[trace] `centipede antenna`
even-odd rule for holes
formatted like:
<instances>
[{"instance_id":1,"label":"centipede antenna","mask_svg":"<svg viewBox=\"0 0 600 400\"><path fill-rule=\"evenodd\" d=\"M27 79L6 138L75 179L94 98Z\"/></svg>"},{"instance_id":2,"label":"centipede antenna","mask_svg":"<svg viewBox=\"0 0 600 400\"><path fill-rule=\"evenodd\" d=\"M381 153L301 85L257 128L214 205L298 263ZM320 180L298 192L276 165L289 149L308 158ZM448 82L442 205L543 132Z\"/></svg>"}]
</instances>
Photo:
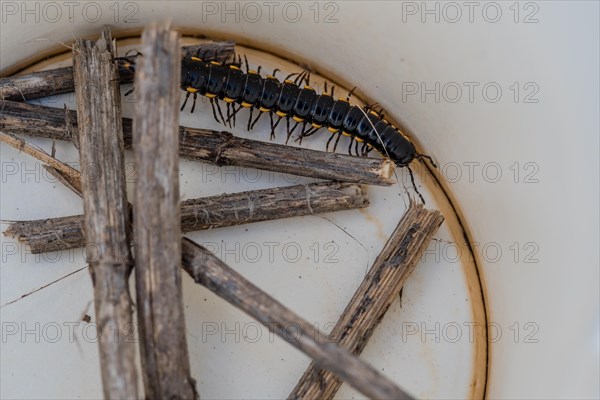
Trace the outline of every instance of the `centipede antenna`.
<instances>
[{"instance_id":1,"label":"centipede antenna","mask_svg":"<svg viewBox=\"0 0 600 400\"><path fill-rule=\"evenodd\" d=\"M194 93L193 96L193 101L192 106L191 113L193 113L195 109L197 97L197 93Z\"/></svg>"},{"instance_id":2,"label":"centipede antenna","mask_svg":"<svg viewBox=\"0 0 600 400\"><path fill-rule=\"evenodd\" d=\"M180 111L183 111L184 110L191 93L190 92L186 92L185 100L184 101L180 109Z\"/></svg>"},{"instance_id":3,"label":"centipede antenna","mask_svg":"<svg viewBox=\"0 0 600 400\"><path fill-rule=\"evenodd\" d=\"M430 161L434 168L438 169L438 166L433 160L431 156L423 154L419 154L418 153L417 158L421 159L424 158Z\"/></svg>"},{"instance_id":4,"label":"centipede antenna","mask_svg":"<svg viewBox=\"0 0 600 400\"><path fill-rule=\"evenodd\" d=\"M418 191L414 178L413 172L409 165L406 165L406 169L407 168L409 172L412 185L415 191L418 195L423 203L424 205L425 203L425 201L423 197L419 191Z\"/></svg>"}]
</instances>

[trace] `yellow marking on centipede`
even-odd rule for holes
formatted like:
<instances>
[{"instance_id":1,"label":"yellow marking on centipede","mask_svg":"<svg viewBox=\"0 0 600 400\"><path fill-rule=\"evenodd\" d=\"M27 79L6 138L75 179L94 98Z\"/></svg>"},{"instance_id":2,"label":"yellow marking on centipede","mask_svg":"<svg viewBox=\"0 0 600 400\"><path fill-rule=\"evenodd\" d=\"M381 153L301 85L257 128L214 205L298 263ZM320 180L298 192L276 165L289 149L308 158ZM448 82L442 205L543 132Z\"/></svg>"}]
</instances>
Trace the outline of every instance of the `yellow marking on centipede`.
<instances>
[{"instance_id":1,"label":"yellow marking on centipede","mask_svg":"<svg viewBox=\"0 0 600 400\"><path fill-rule=\"evenodd\" d=\"M249 70L248 73L251 74L258 74L257 71L253 70Z\"/></svg>"},{"instance_id":2,"label":"yellow marking on centipede","mask_svg":"<svg viewBox=\"0 0 600 400\"><path fill-rule=\"evenodd\" d=\"M130 69L129 68L131 67L131 63L127 62L124 64L124 68Z\"/></svg>"},{"instance_id":3,"label":"yellow marking on centipede","mask_svg":"<svg viewBox=\"0 0 600 400\"><path fill-rule=\"evenodd\" d=\"M357 142L361 143L365 141L363 139L358 137L359 136L355 136L354 138Z\"/></svg>"},{"instance_id":4,"label":"yellow marking on centipede","mask_svg":"<svg viewBox=\"0 0 600 400\"><path fill-rule=\"evenodd\" d=\"M311 90L315 90L313 88L307 85L306 86L305 84L304 89Z\"/></svg>"},{"instance_id":5,"label":"yellow marking on centipede","mask_svg":"<svg viewBox=\"0 0 600 400\"><path fill-rule=\"evenodd\" d=\"M278 80L278 79L271 75L269 75L265 76L269 79L271 79Z\"/></svg>"},{"instance_id":6,"label":"yellow marking on centipede","mask_svg":"<svg viewBox=\"0 0 600 400\"><path fill-rule=\"evenodd\" d=\"M230 69L239 70L241 69L235 65L230 65Z\"/></svg>"},{"instance_id":7,"label":"yellow marking on centipede","mask_svg":"<svg viewBox=\"0 0 600 400\"><path fill-rule=\"evenodd\" d=\"M293 118L293 120L299 123L304 121L304 119L296 116L291 117Z\"/></svg>"},{"instance_id":8,"label":"yellow marking on centipede","mask_svg":"<svg viewBox=\"0 0 600 400\"><path fill-rule=\"evenodd\" d=\"M312 127L316 128L320 128L323 126L315 123L311 123Z\"/></svg>"},{"instance_id":9,"label":"yellow marking on centipede","mask_svg":"<svg viewBox=\"0 0 600 400\"><path fill-rule=\"evenodd\" d=\"M341 97L339 97L338 100L339 101L347 103L346 99L345 99Z\"/></svg>"},{"instance_id":10,"label":"yellow marking on centipede","mask_svg":"<svg viewBox=\"0 0 600 400\"><path fill-rule=\"evenodd\" d=\"M232 103L236 100L235 99L227 97L224 97L223 100L227 103Z\"/></svg>"},{"instance_id":11,"label":"yellow marking on centipede","mask_svg":"<svg viewBox=\"0 0 600 400\"><path fill-rule=\"evenodd\" d=\"M284 83L293 84L294 84L294 82L288 79L287 78L284 82Z\"/></svg>"},{"instance_id":12,"label":"yellow marking on centipede","mask_svg":"<svg viewBox=\"0 0 600 400\"><path fill-rule=\"evenodd\" d=\"M322 96L332 97L331 94L325 92L320 95Z\"/></svg>"},{"instance_id":13,"label":"yellow marking on centipede","mask_svg":"<svg viewBox=\"0 0 600 400\"><path fill-rule=\"evenodd\" d=\"M336 133L339 132L339 129L338 129L331 127L326 128L332 133Z\"/></svg>"},{"instance_id":14,"label":"yellow marking on centipede","mask_svg":"<svg viewBox=\"0 0 600 400\"><path fill-rule=\"evenodd\" d=\"M217 97L217 94L210 93L206 93L205 96L211 99Z\"/></svg>"},{"instance_id":15,"label":"yellow marking on centipede","mask_svg":"<svg viewBox=\"0 0 600 400\"><path fill-rule=\"evenodd\" d=\"M194 93L198 92L198 89L192 87L188 87L187 86L186 91L190 93Z\"/></svg>"},{"instance_id":16,"label":"yellow marking on centipede","mask_svg":"<svg viewBox=\"0 0 600 400\"><path fill-rule=\"evenodd\" d=\"M213 65L217 65L220 66L221 64L220 62L214 61L209 62Z\"/></svg>"},{"instance_id":17,"label":"yellow marking on centipede","mask_svg":"<svg viewBox=\"0 0 600 400\"><path fill-rule=\"evenodd\" d=\"M263 107L261 107L258 109L262 112L270 112L271 110L271 109Z\"/></svg>"},{"instance_id":18,"label":"yellow marking on centipede","mask_svg":"<svg viewBox=\"0 0 600 400\"><path fill-rule=\"evenodd\" d=\"M342 135L350 137L348 136L352 136L351 134L345 131L342 131Z\"/></svg>"},{"instance_id":19,"label":"yellow marking on centipede","mask_svg":"<svg viewBox=\"0 0 600 400\"><path fill-rule=\"evenodd\" d=\"M371 110L369 113L377 117L378 117L378 115L375 111Z\"/></svg>"},{"instance_id":20,"label":"yellow marking on centipede","mask_svg":"<svg viewBox=\"0 0 600 400\"><path fill-rule=\"evenodd\" d=\"M200 61L200 62L203 60L197 57L191 57L191 60L196 61Z\"/></svg>"},{"instance_id":21,"label":"yellow marking on centipede","mask_svg":"<svg viewBox=\"0 0 600 400\"><path fill-rule=\"evenodd\" d=\"M281 117L286 117L287 115L287 113L280 111L276 111L276 114Z\"/></svg>"},{"instance_id":22,"label":"yellow marking on centipede","mask_svg":"<svg viewBox=\"0 0 600 400\"><path fill-rule=\"evenodd\" d=\"M247 108L253 107L253 104L249 103L245 101L244 100L241 104L242 107Z\"/></svg>"}]
</instances>

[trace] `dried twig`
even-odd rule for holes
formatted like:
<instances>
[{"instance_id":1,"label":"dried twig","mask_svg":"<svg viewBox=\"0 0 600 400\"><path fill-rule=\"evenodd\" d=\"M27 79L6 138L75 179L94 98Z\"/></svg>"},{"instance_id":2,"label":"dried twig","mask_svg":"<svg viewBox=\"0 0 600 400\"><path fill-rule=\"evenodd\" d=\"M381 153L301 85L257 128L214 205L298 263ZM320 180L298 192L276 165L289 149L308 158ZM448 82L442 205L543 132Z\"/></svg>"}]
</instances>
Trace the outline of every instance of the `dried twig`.
<instances>
[{"instance_id":1,"label":"dried twig","mask_svg":"<svg viewBox=\"0 0 600 400\"><path fill-rule=\"evenodd\" d=\"M254 168L316 178L376 185L392 185L393 181L394 164L388 160L353 156L282 145L234 137L231 133L185 127L179 127L180 157L212 163L220 166L231 165ZM0 101L0 129L9 132L60 140L71 140L65 128L65 116L62 111L54 108L8 101ZM130 119L123 118L123 127L125 147L131 148L131 132L132 124ZM75 113L71 113L73 124L73 135L77 135L77 123Z\"/></svg>"},{"instance_id":2,"label":"dried twig","mask_svg":"<svg viewBox=\"0 0 600 400\"><path fill-rule=\"evenodd\" d=\"M178 144L180 50L178 34L167 24L152 24L144 30L142 37L142 55L136 71L135 85L140 100L136 105L133 134L135 159L139 173L135 186L134 211L134 222L136 293L140 339L140 350L146 399L193 399L198 397L195 386L195 380L191 377L182 298L180 265L178 261L181 257L181 230L180 226Z\"/></svg>"},{"instance_id":3,"label":"dried twig","mask_svg":"<svg viewBox=\"0 0 600 400\"><path fill-rule=\"evenodd\" d=\"M0 99L19 101L30 100L74 91L73 72L73 67L65 67L56 69L31 73L29 74L0 78ZM234 42L229 41L227 42L210 42L192 46L187 46L183 48L183 54L194 54L198 53L210 55L220 61L230 60L234 53ZM121 84L130 83L133 81L133 74L131 69L121 68L119 72L119 79Z\"/></svg>"},{"instance_id":4,"label":"dried twig","mask_svg":"<svg viewBox=\"0 0 600 400\"><path fill-rule=\"evenodd\" d=\"M76 191L81 192L80 172L63 163L47 153L28 144L23 140L7 133L0 132L0 142L3 142L32 156L45 163L44 167L52 174L59 179L66 185Z\"/></svg>"},{"instance_id":5,"label":"dried twig","mask_svg":"<svg viewBox=\"0 0 600 400\"><path fill-rule=\"evenodd\" d=\"M138 398L134 345L123 339L132 323L132 306L128 286L128 278L133 264L129 247L128 212L125 188L124 163L120 100L117 67L113 62L116 52L115 44L111 38L108 28L96 43L86 40L77 40L73 48L73 72L77 102L78 121L87 121L80 128L79 136L80 148L80 162L86 172L81 180L84 205L84 228L87 245L87 257L93 281L96 316L98 323L99 348L104 397L108 399Z\"/></svg>"},{"instance_id":6,"label":"dried twig","mask_svg":"<svg viewBox=\"0 0 600 400\"><path fill-rule=\"evenodd\" d=\"M182 244L183 258L183 267L194 280L264 324L272 331L309 356L321 367L333 372L365 395L375 399L407 399L411 397L391 381L335 343L325 342L326 335L288 309L229 267L207 250L185 237Z\"/></svg>"},{"instance_id":7,"label":"dried twig","mask_svg":"<svg viewBox=\"0 0 600 400\"><path fill-rule=\"evenodd\" d=\"M356 184L329 182L250 191L188 200L181 202L181 227L183 232L187 232L239 225L256 222L324 213L367 207L369 203L366 193ZM34 254L52 251L57 251L86 246L83 234L83 215L72 216L17 222L11 223L4 232L5 235L15 237L21 242L27 245Z\"/></svg>"},{"instance_id":8,"label":"dried twig","mask_svg":"<svg viewBox=\"0 0 600 400\"><path fill-rule=\"evenodd\" d=\"M342 314L329 336L330 341L338 343L356 355L360 355L378 324L416 266L434 234L443 222L443 217L439 211L425 210L421 204L412 203L409 207L358 289ZM319 367L316 363L312 362L288 398L293 399L332 399L343 382L330 372Z\"/></svg>"}]
</instances>

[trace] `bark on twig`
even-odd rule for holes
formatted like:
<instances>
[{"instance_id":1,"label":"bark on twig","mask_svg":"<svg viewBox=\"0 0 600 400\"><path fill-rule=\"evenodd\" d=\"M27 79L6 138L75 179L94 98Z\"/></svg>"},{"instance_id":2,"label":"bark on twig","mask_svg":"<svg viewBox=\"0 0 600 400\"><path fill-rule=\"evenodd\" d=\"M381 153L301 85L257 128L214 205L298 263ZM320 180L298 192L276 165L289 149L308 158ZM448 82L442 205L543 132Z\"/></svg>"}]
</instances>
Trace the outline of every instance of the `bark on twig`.
<instances>
[{"instance_id":1,"label":"bark on twig","mask_svg":"<svg viewBox=\"0 0 600 400\"><path fill-rule=\"evenodd\" d=\"M73 71L73 67L64 67L56 69L31 73L29 74L0 78L0 99L18 101L22 101L66 93L74 91ZM231 59L234 53L234 42L229 41L227 42L210 42L192 46L187 46L183 48L183 53L195 55L198 52L209 55L220 61L225 61ZM119 79L121 84L130 83L133 81L133 72L129 69L121 68L119 71Z\"/></svg>"},{"instance_id":2,"label":"bark on twig","mask_svg":"<svg viewBox=\"0 0 600 400\"><path fill-rule=\"evenodd\" d=\"M314 150L234 137L231 133L185 127L179 127L180 157L207 162L221 166L227 165L254 168L322 179L388 186L393 183L394 164L388 160L353 156ZM65 116L62 111L54 108L0 100L0 129L9 132L60 140L71 140L65 129ZM123 118L124 139L126 148L131 148L131 119ZM76 116L72 113L74 135L77 130Z\"/></svg>"},{"instance_id":3,"label":"bark on twig","mask_svg":"<svg viewBox=\"0 0 600 400\"><path fill-rule=\"evenodd\" d=\"M330 341L338 343L356 355L361 354L372 334L421 258L432 237L444 220L440 212L425 210L421 204L412 203L386 244L358 289L342 314L329 336ZM332 373L321 368L313 361L288 397L290 399L332 399L343 382Z\"/></svg>"},{"instance_id":4,"label":"bark on twig","mask_svg":"<svg viewBox=\"0 0 600 400\"><path fill-rule=\"evenodd\" d=\"M81 180L84 205L84 228L87 245L87 258L92 276L99 341L99 348L104 397L108 399L136 399L138 395L134 344L123 339L132 325L132 306L128 286L128 279L132 266L130 249L128 212L125 188L124 163L120 100L117 68L113 61L116 49L108 28L96 43L85 40L77 40L73 48L73 72L77 104L78 121L86 121L80 127L80 162L85 171Z\"/></svg>"},{"instance_id":5,"label":"bark on twig","mask_svg":"<svg viewBox=\"0 0 600 400\"><path fill-rule=\"evenodd\" d=\"M250 191L188 200L181 202L181 227L183 232L187 232L239 225L256 222L368 207L369 203L368 197L361 187L355 184L328 182ZM85 240L83 236L83 215L15 222L10 224L5 231L5 235L14 237L28 246L33 254L63 250L85 246Z\"/></svg>"},{"instance_id":6,"label":"bark on twig","mask_svg":"<svg viewBox=\"0 0 600 400\"><path fill-rule=\"evenodd\" d=\"M373 399L407 399L412 398L394 383L335 343L326 342L326 335L313 327L314 326L298 316L229 267L207 250L185 237L182 244L183 258L183 267L194 280L265 325L276 334L312 358L321 367L333 372L362 393Z\"/></svg>"},{"instance_id":7,"label":"bark on twig","mask_svg":"<svg viewBox=\"0 0 600 400\"><path fill-rule=\"evenodd\" d=\"M134 224L136 293L140 339L140 352L146 399L194 399L198 397L195 386L195 380L191 377L182 299L180 263L181 253L181 230L180 226L178 141L180 56L179 36L168 24L152 24L142 33L142 53L144 57L140 59L136 71L135 85L140 101L136 104L133 135L134 143L133 150L139 173L135 187L134 208Z\"/></svg>"}]
</instances>

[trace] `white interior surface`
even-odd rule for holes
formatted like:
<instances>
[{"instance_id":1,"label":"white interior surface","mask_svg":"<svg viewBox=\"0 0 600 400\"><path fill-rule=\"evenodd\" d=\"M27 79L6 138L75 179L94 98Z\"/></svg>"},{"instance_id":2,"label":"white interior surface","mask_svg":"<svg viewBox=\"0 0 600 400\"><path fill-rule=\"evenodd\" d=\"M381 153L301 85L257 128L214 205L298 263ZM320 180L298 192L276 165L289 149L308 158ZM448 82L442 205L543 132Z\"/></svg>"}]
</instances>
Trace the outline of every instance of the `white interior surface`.
<instances>
[{"instance_id":1,"label":"white interior surface","mask_svg":"<svg viewBox=\"0 0 600 400\"><path fill-rule=\"evenodd\" d=\"M461 17L442 3L358 2L323 3L316 23L313 3L297 3L303 15L296 23L287 3L277 3L270 19L266 5L258 22L251 22L250 9L239 2L239 24L215 2L216 10L195 2L137 2L116 17L109 3L100 3L101 17L95 24L77 8L70 22L66 6L58 22L50 9L39 8L39 24L17 4L15 14L4 7L0 32L0 70L54 45L84 35L96 35L104 23L127 29L169 16L177 26L249 43L305 62L335 81L358 86L362 97L379 102L393 119L401 122L442 167L448 187L464 217L484 279L489 321L500 334L491 341L488 398L599 398L598 197L598 4L594 2L546 2L477 4L470 16L469 7L457 2ZM362 223L351 211L328 216L362 242L374 243L366 251L328 221L315 217L309 221L289 221L192 235L198 241L220 243L221 237L247 244L249 234L257 244L272 240L310 243L315 231L340 245L339 262L333 269L325 263L280 263L278 268L239 263L237 270L311 321L323 323L334 320L355 289L339 282L359 282L368 263L373 260L404 209L399 196L376 189L368 191L382 225ZM52 323L59 323L65 336L65 321L77 322L91 299L89 277L83 271L0 311L2 321L1 398L98 397L101 392L94 342L83 340L85 326L76 326L76 345L63 337L52 345ZM431 340L402 340L402 322L446 323L471 321L466 307L456 308L456 314L447 314L450 291L461 287L457 272L426 259L410 280L402 309L395 303L366 351L364 357L419 397L468 397L468 369L473 360L457 358L462 351L447 341L433 345ZM185 297L191 358L205 360L194 369L203 398L284 397L309 360L276 338L271 344L266 331L257 343L199 335L203 323L252 324L245 316L208 294ZM47 182L38 170L22 180L2 179L2 219L30 219L81 213L80 199L59 185ZM25 250L4 259L11 241L2 237L1 305L84 265L80 251L57 260L25 254ZM207 177L206 185L194 186L182 178L181 189L186 198L227 190L215 184L225 175L184 162L182 173ZM1 146L2 166L41 168L13 150ZM18 341L8 330L34 327L37 322L49 329L36 344L36 332ZM486 84L503 90L498 102L491 102L481 90ZM421 99L422 88L433 89L440 82L440 101L431 93ZM224 179L242 190L248 188L235 181L235 171ZM281 178L258 181L266 187L282 183ZM137 22L122 22L126 13L134 11ZM455 86L463 88L462 98L453 103ZM328 286L326 292L314 290L316 281ZM354 396L345 385L339 398ZM439 239L458 240L441 230ZM498 22L492 23L497 6L502 12ZM183 290L197 293L188 279ZM338 22L323 23L330 12ZM416 86L421 92L410 96L406 91ZM469 98L468 87L475 87L472 102ZM496 169L503 174L495 183Z\"/></svg>"}]
</instances>

